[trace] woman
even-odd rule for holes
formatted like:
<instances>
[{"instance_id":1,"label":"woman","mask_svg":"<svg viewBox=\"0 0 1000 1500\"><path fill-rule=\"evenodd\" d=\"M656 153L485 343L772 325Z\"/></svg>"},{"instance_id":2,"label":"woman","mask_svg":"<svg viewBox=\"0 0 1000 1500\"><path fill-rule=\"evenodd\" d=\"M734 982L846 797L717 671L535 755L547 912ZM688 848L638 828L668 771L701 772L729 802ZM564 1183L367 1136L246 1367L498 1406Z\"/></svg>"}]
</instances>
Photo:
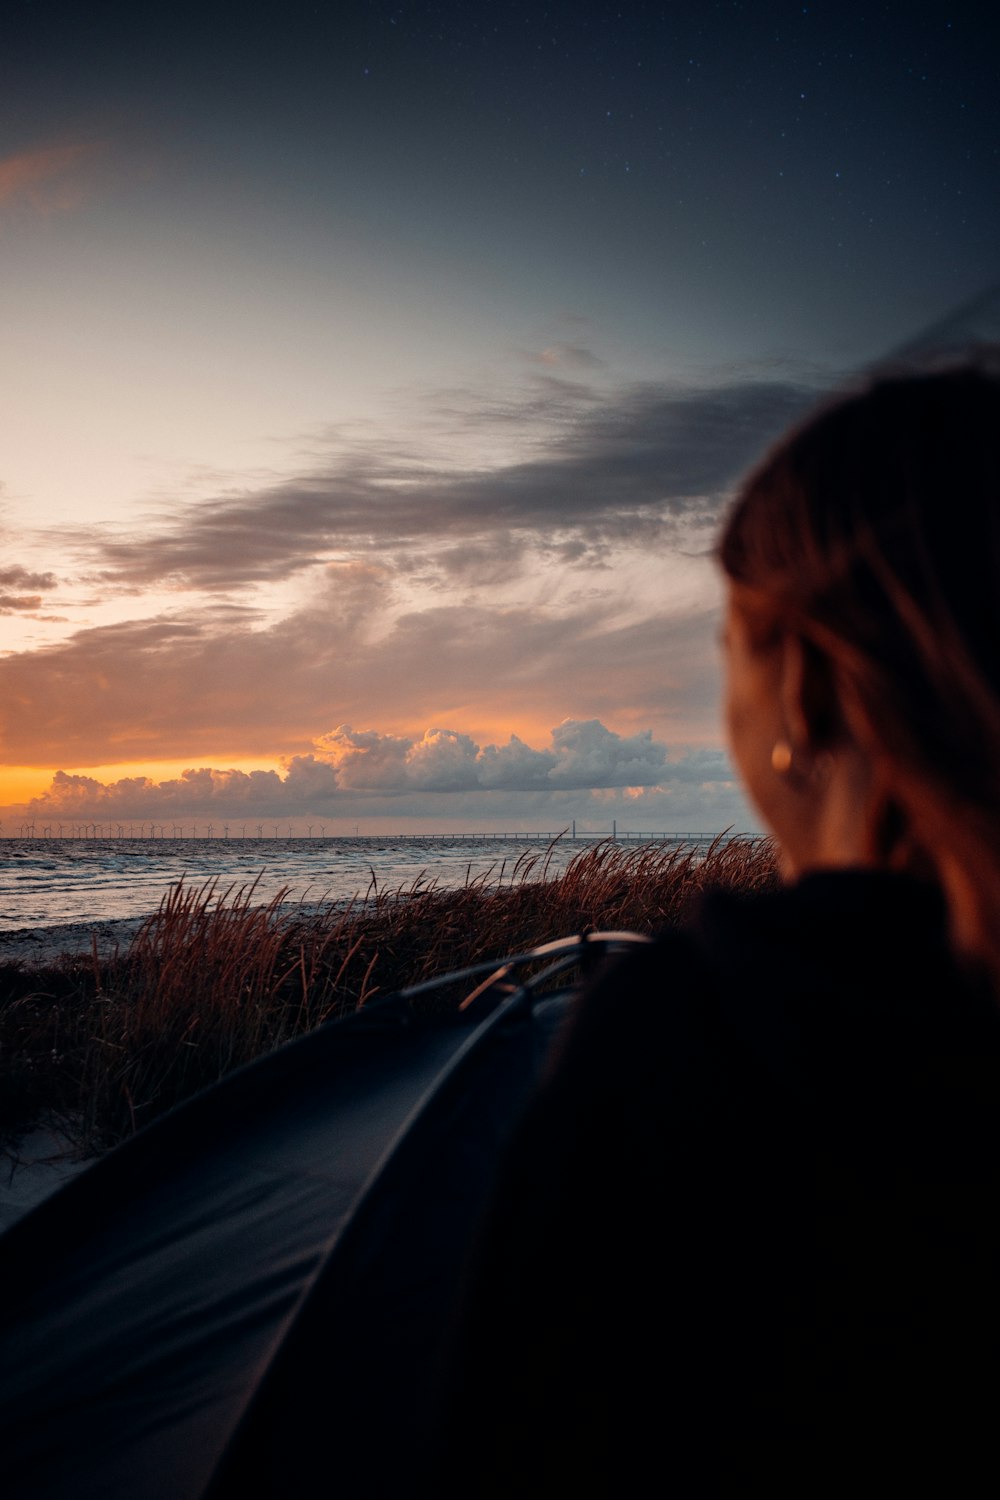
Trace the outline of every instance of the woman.
<instances>
[{"instance_id":1,"label":"woman","mask_svg":"<svg viewBox=\"0 0 1000 1500\"><path fill-rule=\"evenodd\" d=\"M710 896L689 926L639 951L585 996L556 1070L511 1153L474 1272L451 1376L444 1486L482 1494L720 1494L755 1488L805 1495L913 1487L968 1492L994 1471L1000 1412L1000 380L979 366L882 380L827 407L779 445L744 485L719 546L727 584L727 717L735 762L778 846L785 887L766 896Z\"/></svg>"}]
</instances>

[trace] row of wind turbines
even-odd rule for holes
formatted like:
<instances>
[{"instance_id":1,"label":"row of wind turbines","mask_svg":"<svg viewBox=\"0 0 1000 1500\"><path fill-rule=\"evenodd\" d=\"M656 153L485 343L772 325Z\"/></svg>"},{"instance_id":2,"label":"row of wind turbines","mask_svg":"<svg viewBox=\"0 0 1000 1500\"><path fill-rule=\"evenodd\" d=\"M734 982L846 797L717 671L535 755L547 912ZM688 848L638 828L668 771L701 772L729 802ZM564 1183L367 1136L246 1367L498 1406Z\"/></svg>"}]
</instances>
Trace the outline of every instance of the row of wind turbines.
<instances>
[{"instance_id":1,"label":"row of wind turbines","mask_svg":"<svg viewBox=\"0 0 1000 1500\"><path fill-rule=\"evenodd\" d=\"M234 826L224 822L217 834L215 825L142 823L51 823L47 824L21 823L16 830L5 831L0 822L0 837L16 837L22 839L142 839L219 838L226 840L233 838L277 838L281 836L279 824L239 824L239 834L231 831ZM307 837L325 837L325 825L309 824L306 833ZM291 824L287 824L285 837L302 837L293 833ZM248 834L248 827L256 830ZM318 835L313 834L318 827Z\"/></svg>"}]
</instances>

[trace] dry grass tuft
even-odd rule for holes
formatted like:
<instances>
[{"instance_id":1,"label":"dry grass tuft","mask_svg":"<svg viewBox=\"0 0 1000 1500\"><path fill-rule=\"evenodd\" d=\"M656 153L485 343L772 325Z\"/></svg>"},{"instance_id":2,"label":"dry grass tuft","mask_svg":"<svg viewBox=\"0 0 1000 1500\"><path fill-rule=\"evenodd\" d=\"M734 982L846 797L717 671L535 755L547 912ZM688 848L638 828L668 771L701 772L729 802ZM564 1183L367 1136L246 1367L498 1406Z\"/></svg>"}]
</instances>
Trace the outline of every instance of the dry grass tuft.
<instances>
[{"instance_id":1,"label":"dry grass tuft","mask_svg":"<svg viewBox=\"0 0 1000 1500\"><path fill-rule=\"evenodd\" d=\"M692 900L708 887L753 890L772 886L776 879L773 852L767 840L717 840L707 854L691 846L600 843L577 854L561 874L551 874L552 848L498 866L455 889L442 889L420 877L410 886L380 891L374 880L366 898L348 907L290 910L282 895L258 905L254 887L175 886L124 954L109 960L72 960L46 968L0 964L0 1140L13 1141L38 1123L58 1123L85 1155L108 1147L225 1073L299 1034L383 995L485 958L500 958L585 929L625 929L648 933L680 921Z\"/></svg>"}]
</instances>

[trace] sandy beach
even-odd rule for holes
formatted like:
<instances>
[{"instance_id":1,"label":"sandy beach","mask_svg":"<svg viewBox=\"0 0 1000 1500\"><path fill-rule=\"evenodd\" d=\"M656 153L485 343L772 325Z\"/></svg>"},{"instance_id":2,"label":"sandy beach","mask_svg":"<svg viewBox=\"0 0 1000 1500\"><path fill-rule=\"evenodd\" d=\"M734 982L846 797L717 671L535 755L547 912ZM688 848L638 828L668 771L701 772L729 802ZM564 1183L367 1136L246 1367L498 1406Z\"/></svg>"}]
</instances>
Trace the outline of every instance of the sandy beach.
<instances>
[{"instance_id":1,"label":"sandy beach","mask_svg":"<svg viewBox=\"0 0 1000 1500\"><path fill-rule=\"evenodd\" d=\"M0 1154L0 1233L70 1179L80 1173L90 1162L74 1159L69 1142L55 1131L38 1129L26 1136L16 1148Z\"/></svg>"},{"instance_id":2,"label":"sandy beach","mask_svg":"<svg viewBox=\"0 0 1000 1500\"><path fill-rule=\"evenodd\" d=\"M6 1153L0 1153L0 1233L89 1164L73 1158L71 1144L56 1131L39 1129L32 1132ZM110 956L116 948L125 949L141 926L144 918L131 918L96 922L30 927L0 932L0 961L19 961L29 965L46 965L65 957L91 953L96 939L99 956Z\"/></svg>"},{"instance_id":3,"label":"sandy beach","mask_svg":"<svg viewBox=\"0 0 1000 1500\"><path fill-rule=\"evenodd\" d=\"M55 1130L38 1129L31 1132L13 1149L0 1153L0 1233L89 1164L75 1159L69 1142ZM124 952L147 918L139 917L28 927L0 932L0 962L13 961L41 967L67 957L92 954L95 940L99 957L110 957L117 949Z\"/></svg>"},{"instance_id":4,"label":"sandy beach","mask_svg":"<svg viewBox=\"0 0 1000 1500\"><path fill-rule=\"evenodd\" d=\"M91 953L95 939L100 957L111 956L117 948L125 950L147 918L123 918L118 919L21 928L0 932L0 961L17 960L31 964L45 965L62 957Z\"/></svg>"}]
</instances>

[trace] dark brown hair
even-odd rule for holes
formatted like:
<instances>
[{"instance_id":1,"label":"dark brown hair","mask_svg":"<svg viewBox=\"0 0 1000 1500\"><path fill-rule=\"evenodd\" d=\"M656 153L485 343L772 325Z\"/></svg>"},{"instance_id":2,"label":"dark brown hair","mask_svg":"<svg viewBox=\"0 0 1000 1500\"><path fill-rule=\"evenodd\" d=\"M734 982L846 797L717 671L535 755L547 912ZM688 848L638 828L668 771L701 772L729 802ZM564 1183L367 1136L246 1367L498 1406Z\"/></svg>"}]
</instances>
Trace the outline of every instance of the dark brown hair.
<instances>
[{"instance_id":1,"label":"dark brown hair","mask_svg":"<svg viewBox=\"0 0 1000 1500\"><path fill-rule=\"evenodd\" d=\"M744 483L718 549L722 566L762 629L796 631L823 659L851 725L886 788L884 813L885 859L902 863L901 850L932 865L951 905L953 923L962 945L977 952L1000 978L1000 369L989 350L980 360L943 370L884 377L823 407L775 448Z\"/></svg>"}]
</instances>

